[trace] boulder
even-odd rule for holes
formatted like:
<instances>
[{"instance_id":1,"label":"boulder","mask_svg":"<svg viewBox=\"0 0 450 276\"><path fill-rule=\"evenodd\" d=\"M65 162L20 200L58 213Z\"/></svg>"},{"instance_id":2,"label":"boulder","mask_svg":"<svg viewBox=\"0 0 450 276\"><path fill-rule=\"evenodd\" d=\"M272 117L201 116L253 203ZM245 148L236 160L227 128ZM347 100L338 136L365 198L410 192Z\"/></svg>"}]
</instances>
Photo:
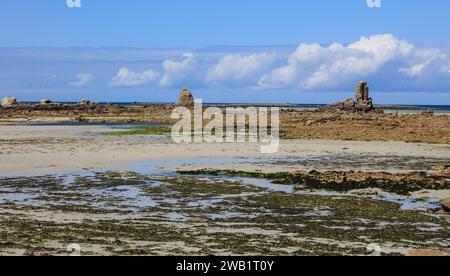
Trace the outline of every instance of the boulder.
<instances>
[{"instance_id":1,"label":"boulder","mask_svg":"<svg viewBox=\"0 0 450 276\"><path fill-rule=\"evenodd\" d=\"M368 104L364 104L358 103L355 106L355 108L357 111L368 112L372 110L374 108L370 105Z\"/></svg>"},{"instance_id":2,"label":"boulder","mask_svg":"<svg viewBox=\"0 0 450 276\"><path fill-rule=\"evenodd\" d=\"M434 115L434 111L432 110L423 110L425 111L421 112L421 115L424 116L429 117L433 117Z\"/></svg>"},{"instance_id":3,"label":"boulder","mask_svg":"<svg viewBox=\"0 0 450 276\"><path fill-rule=\"evenodd\" d=\"M78 104L83 105L91 105L91 102L89 100L85 99L84 99Z\"/></svg>"},{"instance_id":4,"label":"boulder","mask_svg":"<svg viewBox=\"0 0 450 276\"><path fill-rule=\"evenodd\" d=\"M189 106L194 106L195 102L194 98L191 91L187 89L182 89L180 92L179 105L182 106L191 107Z\"/></svg>"},{"instance_id":5,"label":"boulder","mask_svg":"<svg viewBox=\"0 0 450 276\"><path fill-rule=\"evenodd\" d=\"M352 99L348 99L346 100L342 103L343 105L343 106L342 110L347 111L354 111L357 103Z\"/></svg>"},{"instance_id":6,"label":"boulder","mask_svg":"<svg viewBox=\"0 0 450 276\"><path fill-rule=\"evenodd\" d=\"M18 104L16 98L10 97L6 97L1 100L1 107L10 107Z\"/></svg>"},{"instance_id":7,"label":"boulder","mask_svg":"<svg viewBox=\"0 0 450 276\"><path fill-rule=\"evenodd\" d=\"M48 99L42 99L40 102L41 105L47 105L52 104L52 101Z\"/></svg>"},{"instance_id":8,"label":"boulder","mask_svg":"<svg viewBox=\"0 0 450 276\"><path fill-rule=\"evenodd\" d=\"M450 198L448 198L443 200L442 200L441 204L443 205L444 210L448 211L449 213L450 211Z\"/></svg>"}]
</instances>

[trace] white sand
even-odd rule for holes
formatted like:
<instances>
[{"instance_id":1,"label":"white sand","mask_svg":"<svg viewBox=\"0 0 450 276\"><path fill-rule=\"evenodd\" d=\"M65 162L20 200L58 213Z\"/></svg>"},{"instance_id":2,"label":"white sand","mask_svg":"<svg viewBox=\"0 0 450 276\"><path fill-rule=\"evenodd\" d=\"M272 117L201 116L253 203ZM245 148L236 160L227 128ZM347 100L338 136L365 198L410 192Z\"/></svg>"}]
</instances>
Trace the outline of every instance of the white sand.
<instances>
[{"instance_id":1,"label":"white sand","mask_svg":"<svg viewBox=\"0 0 450 276\"><path fill-rule=\"evenodd\" d=\"M200 157L243 157L248 158L281 157L299 157L333 155L390 156L426 158L450 158L450 145L417 144L398 142L362 142L318 140L295 140L283 141L278 153L270 155L261 154L257 144L174 144L170 141L159 141L129 137L109 137L98 134L110 130L106 127L88 126L0 126L0 176L23 174L42 174L69 171L79 171L85 169L111 169L128 167L137 162L159 160L175 160L190 159ZM260 165L252 169L267 171L275 170L272 165ZM210 164L210 168L217 168L221 164ZM234 164L240 168L245 165Z\"/></svg>"}]
</instances>

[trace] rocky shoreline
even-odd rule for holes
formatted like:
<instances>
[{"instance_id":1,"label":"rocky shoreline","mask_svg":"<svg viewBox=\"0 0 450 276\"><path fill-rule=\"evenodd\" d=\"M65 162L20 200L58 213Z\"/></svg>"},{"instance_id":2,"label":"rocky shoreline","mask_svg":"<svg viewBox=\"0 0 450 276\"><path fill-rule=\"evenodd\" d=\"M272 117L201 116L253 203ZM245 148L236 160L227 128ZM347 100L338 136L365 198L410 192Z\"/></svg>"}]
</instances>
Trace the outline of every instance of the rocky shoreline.
<instances>
[{"instance_id":1,"label":"rocky shoreline","mask_svg":"<svg viewBox=\"0 0 450 276\"><path fill-rule=\"evenodd\" d=\"M280 128L281 137L285 139L325 139L371 141L396 141L450 144L450 116L433 115L428 113L410 114L390 114L379 112L352 112L328 110L324 111L300 111L292 109L281 109L281 124ZM178 105L172 104L156 104L152 105L144 104L129 105L111 104L19 104L14 106L0 108L0 124L8 124L34 122L81 122L92 123L107 122L112 123L133 122L174 123L170 118L173 109Z\"/></svg>"}]
</instances>

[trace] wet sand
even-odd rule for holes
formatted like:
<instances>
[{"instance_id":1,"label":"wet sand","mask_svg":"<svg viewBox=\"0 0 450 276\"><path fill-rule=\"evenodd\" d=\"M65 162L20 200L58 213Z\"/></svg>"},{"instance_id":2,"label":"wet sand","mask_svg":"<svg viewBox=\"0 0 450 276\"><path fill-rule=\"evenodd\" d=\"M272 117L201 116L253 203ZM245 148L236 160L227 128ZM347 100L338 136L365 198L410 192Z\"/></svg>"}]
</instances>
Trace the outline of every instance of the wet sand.
<instances>
[{"instance_id":1,"label":"wet sand","mask_svg":"<svg viewBox=\"0 0 450 276\"><path fill-rule=\"evenodd\" d=\"M41 174L88 169L109 169L130 167L139 162L158 160L174 160L198 158L212 159L229 158L298 158L312 156L332 156L345 155L365 157L372 156L407 157L411 159L421 159L425 158L444 159L450 157L450 145L395 142L369 142L347 141L317 140L282 140L280 147L280 151L275 154L269 155L260 154L260 144L209 144L205 143L193 144L175 144L169 139L152 139L148 137L109 137L101 134L112 130L102 126L0 126L0 174L5 175L24 174ZM265 172L272 172L286 169L281 165L275 168L271 166L262 167L254 167L250 164L245 164L247 170L261 169ZM217 168L213 165L224 165L209 162L210 168ZM190 169L199 169L204 167L191 165ZM235 165L229 164L225 169L233 169ZM302 167L289 167L291 171Z\"/></svg>"}]
</instances>

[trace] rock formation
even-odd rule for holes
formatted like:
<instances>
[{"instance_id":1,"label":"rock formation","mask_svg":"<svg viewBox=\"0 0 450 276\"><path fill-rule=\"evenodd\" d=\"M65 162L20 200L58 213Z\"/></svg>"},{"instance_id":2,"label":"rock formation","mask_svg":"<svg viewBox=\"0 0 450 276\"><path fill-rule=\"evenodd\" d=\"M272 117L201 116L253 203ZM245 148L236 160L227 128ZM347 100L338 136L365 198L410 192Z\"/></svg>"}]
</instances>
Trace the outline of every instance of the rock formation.
<instances>
[{"instance_id":1,"label":"rock formation","mask_svg":"<svg viewBox=\"0 0 450 276\"><path fill-rule=\"evenodd\" d=\"M367 81L361 81L356 85L355 92L355 99L348 99L342 102L335 103L331 104L324 108L326 110L337 110L357 112L358 111L368 112L373 110L373 100L369 96L369 86Z\"/></svg>"},{"instance_id":2,"label":"rock formation","mask_svg":"<svg viewBox=\"0 0 450 276\"><path fill-rule=\"evenodd\" d=\"M16 98L10 97L6 97L1 100L1 107L10 107L18 104Z\"/></svg>"},{"instance_id":3,"label":"rock formation","mask_svg":"<svg viewBox=\"0 0 450 276\"><path fill-rule=\"evenodd\" d=\"M52 101L48 99L42 99L40 102L41 105L47 105L52 104Z\"/></svg>"},{"instance_id":4,"label":"rock formation","mask_svg":"<svg viewBox=\"0 0 450 276\"><path fill-rule=\"evenodd\" d=\"M182 89L180 92L179 104L180 106L184 106L189 107L194 106L195 103L194 98L191 91L187 89Z\"/></svg>"},{"instance_id":5,"label":"rock formation","mask_svg":"<svg viewBox=\"0 0 450 276\"><path fill-rule=\"evenodd\" d=\"M371 110L373 107L373 102L371 98L369 96L369 86L367 82L368 81L360 81L356 86L356 90L355 88L356 94L356 103L360 105L364 105L370 108Z\"/></svg>"}]
</instances>

